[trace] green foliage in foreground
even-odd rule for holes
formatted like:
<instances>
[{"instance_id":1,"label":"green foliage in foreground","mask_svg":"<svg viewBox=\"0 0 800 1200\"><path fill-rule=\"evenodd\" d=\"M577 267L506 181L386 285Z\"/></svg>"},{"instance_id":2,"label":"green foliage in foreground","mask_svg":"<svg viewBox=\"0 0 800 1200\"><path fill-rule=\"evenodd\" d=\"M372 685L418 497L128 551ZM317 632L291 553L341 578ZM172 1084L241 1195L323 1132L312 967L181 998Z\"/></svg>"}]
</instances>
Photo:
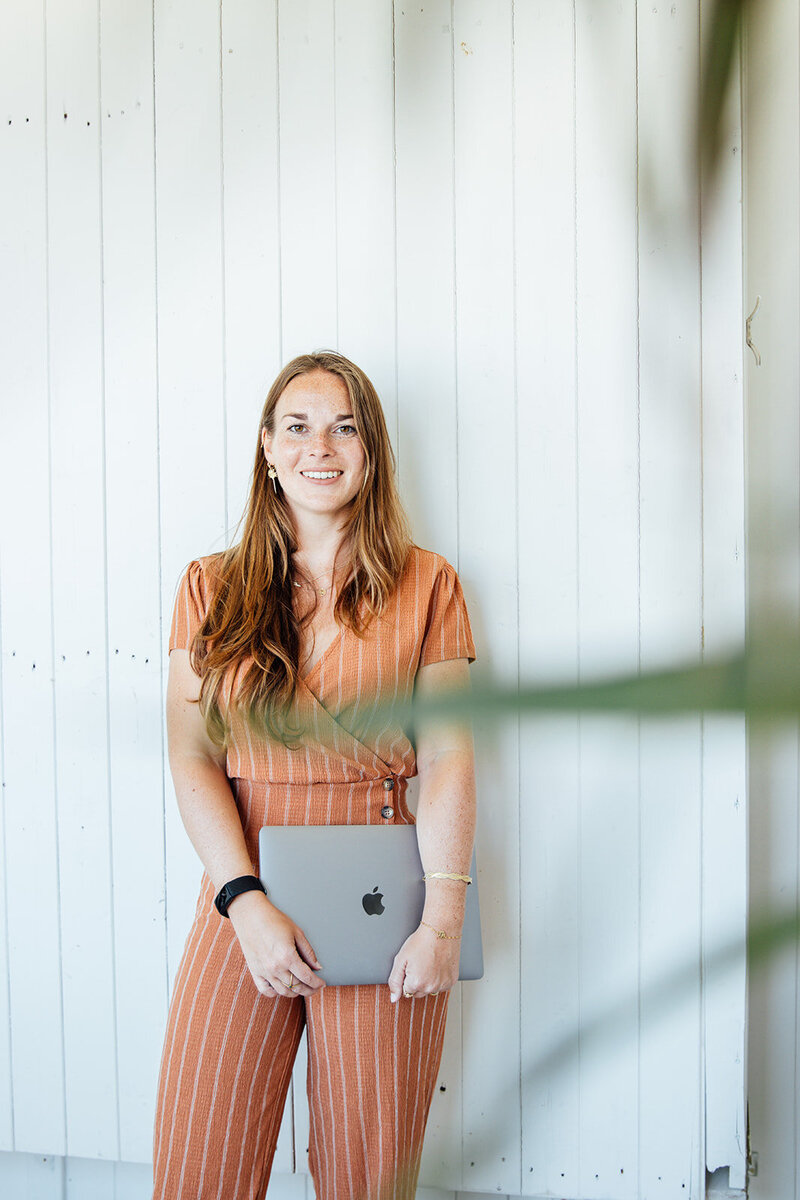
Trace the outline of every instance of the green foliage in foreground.
<instances>
[{"instance_id":1,"label":"green foliage in foreground","mask_svg":"<svg viewBox=\"0 0 800 1200\"><path fill-rule=\"evenodd\" d=\"M408 716L435 715L498 718L511 714L573 712L605 714L624 713L654 718L692 713L741 713L753 718L800 717L800 636L796 628L787 633L777 626L768 638L750 642L744 649L694 664L680 664L654 671L619 673L603 678L552 683L514 685L479 683L469 693L413 702Z\"/></svg>"}]
</instances>

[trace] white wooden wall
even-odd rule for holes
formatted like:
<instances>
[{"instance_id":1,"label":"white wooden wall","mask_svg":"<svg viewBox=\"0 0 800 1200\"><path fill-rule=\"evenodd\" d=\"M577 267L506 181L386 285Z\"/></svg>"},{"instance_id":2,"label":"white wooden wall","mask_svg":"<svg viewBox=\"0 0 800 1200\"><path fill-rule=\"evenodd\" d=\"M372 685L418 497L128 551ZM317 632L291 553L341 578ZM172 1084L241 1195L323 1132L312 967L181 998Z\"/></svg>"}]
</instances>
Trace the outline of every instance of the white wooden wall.
<instances>
[{"instance_id":1,"label":"white wooden wall","mask_svg":"<svg viewBox=\"0 0 800 1200\"><path fill-rule=\"evenodd\" d=\"M221 547L242 510L263 393L283 361L308 347L335 346L365 366L383 396L417 539L457 563L468 596L484 678L573 678L698 656L734 643L743 630L743 541L740 146L734 105L719 185L699 191L688 135L703 26L698 0L661 5L573 0L225 0L158 0L154 7L102 0L11 1L0 10L3 282L0 355L6 377L0 454L3 826L2 959L9 985L0 992L0 1147L10 1196L145 1196L153 1095L168 992L192 910L200 870L180 826L165 767L161 720L166 632L176 581L188 558ZM628 1199L704 1195L706 1165L744 1185L744 965L719 973L713 955L719 940L742 933L745 910L744 735L737 720L651 722L562 716L481 730L479 846L488 976L455 994L421 1177L425 1187L472 1193ZM299 1063L292 1125L285 1121L271 1196L304 1195L306 1128Z\"/></svg>"},{"instance_id":2,"label":"white wooden wall","mask_svg":"<svg viewBox=\"0 0 800 1200\"><path fill-rule=\"evenodd\" d=\"M798 352L800 305L800 4L797 0L764 0L748 19L744 64L748 117L746 129L746 312L762 297L752 324L752 338L761 355L761 366L747 353L748 444L751 487L748 508L750 553L748 586L751 627L759 635L773 627L779 614L796 628L800 606L800 358ZM785 1200L800 1196L800 1127L797 1098L800 1091L800 949L790 944L754 973L749 986L751 1146L758 1161L758 1174L749 1181L753 1200ZM785 912L800 903L800 730L796 721L752 729L750 743L750 868L752 913L761 919L771 911Z\"/></svg>"}]
</instances>

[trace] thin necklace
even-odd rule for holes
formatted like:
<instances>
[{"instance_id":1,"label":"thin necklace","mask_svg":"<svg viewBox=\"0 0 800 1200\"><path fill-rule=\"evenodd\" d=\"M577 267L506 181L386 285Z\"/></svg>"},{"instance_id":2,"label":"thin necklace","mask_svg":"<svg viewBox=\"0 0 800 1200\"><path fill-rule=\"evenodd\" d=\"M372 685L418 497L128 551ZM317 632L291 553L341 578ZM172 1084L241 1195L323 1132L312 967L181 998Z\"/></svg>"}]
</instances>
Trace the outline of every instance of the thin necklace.
<instances>
[{"instance_id":1,"label":"thin necklace","mask_svg":"<svg viewBox=\"0 0 800 1200\"><path fill-rule=\"evenodd\" d=\"M332 584L325 588L318 588L314 586L317 580L324 577L329 574L329 570L311 578L308 581L318 595L323 596L331 589ZM302 587L302 581L293 581L295 587L299 588Z\"/></svg>"}]
</instances>

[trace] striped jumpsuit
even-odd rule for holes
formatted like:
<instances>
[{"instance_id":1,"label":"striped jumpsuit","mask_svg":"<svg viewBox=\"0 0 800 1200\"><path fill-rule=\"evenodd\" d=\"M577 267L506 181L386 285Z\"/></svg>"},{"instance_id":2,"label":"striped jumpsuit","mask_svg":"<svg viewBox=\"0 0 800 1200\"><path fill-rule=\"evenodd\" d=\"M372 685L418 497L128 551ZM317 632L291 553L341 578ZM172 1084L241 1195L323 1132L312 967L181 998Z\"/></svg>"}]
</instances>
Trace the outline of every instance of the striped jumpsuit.
<instances>
[{"instance_id":1,"label":"striped jumpsuit","mask_svg":"<svg viewBox=\"0 0 800 1200\"><path fill-rule=\"evenodd\" d=\"M204 874L194 920L174 984L161 1065L154 1136L154 1200L260 1200L265 1196L294 1059L304 1027L308 1033L309 1162L319 1200L410 1200L415 1194L423 1136L441 1058L448 993L390 1003L388 985L326 986L308 997L264 997L255 987L230 922L215 912L211 880ZM417 773L413 743L399 724L367 732L376 696L409 698L419 665L463 657L474 660L474 646L460 582L453 568L441 557L414 546L392 600L361 638L344 629L301 682L295 702L297 715L313 732L296 751L254 736L242 720L232 724L226 767L256 874L261 825L414 823L405 798L407 779ZM190 563L176 597L169 648L188 648L209 603L209 558Z\"/></svg>"}]
</instances>

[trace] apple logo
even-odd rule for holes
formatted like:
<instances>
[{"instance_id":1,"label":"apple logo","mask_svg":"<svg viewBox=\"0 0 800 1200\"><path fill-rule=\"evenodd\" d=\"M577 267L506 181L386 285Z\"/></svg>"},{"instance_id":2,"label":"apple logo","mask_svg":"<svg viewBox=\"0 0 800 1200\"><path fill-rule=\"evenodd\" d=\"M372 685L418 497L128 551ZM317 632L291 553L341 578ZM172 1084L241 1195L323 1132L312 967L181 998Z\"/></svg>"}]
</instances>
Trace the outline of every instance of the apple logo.
<instances>
[{"instance_id":1,"label":"apple logo","mask_svg":"<svg viewBox=\"0 0 800 1200\"><path fill-rule=\"evenodd\" d=\"M386 910L382 903L383 893L378 893L378 885L376 885L371 893L365 894L362 899L362 905L366 914L370 916L376 915L380 915Z\"/></svg>"}]
</instances>

